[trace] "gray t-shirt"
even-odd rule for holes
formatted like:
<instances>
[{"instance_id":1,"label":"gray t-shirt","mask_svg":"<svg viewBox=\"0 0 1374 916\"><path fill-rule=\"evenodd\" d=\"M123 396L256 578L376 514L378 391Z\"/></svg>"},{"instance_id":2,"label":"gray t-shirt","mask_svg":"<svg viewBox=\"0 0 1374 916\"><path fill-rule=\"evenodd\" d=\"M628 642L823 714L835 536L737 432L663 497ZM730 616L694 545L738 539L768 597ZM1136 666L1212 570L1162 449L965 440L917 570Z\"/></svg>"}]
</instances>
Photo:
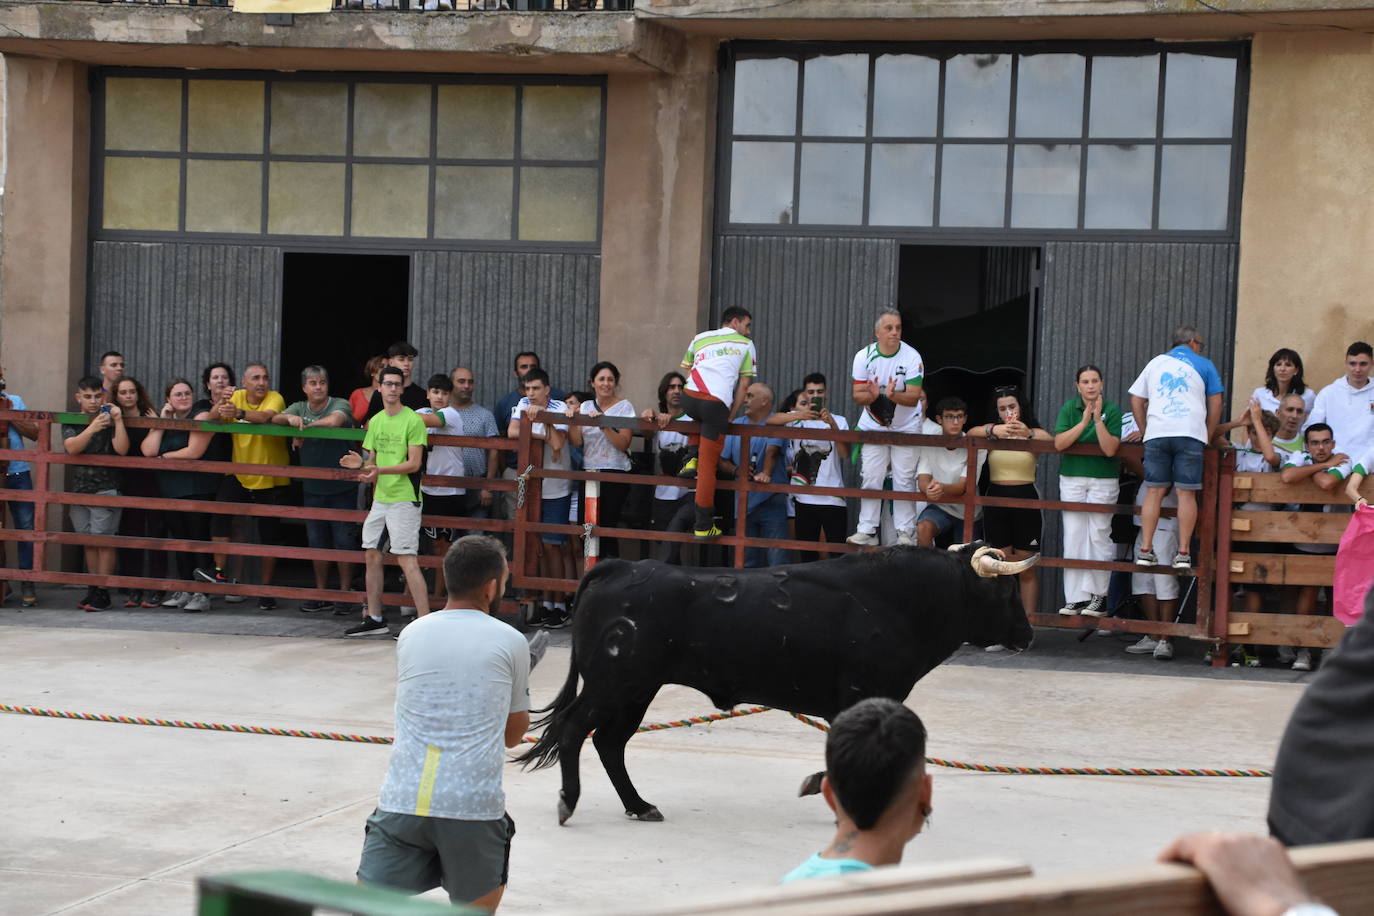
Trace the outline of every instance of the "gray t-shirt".
<instances>
[{"instance_id":1,"label":"gray t-shirt","mask_svg":"<svg viewBox=\"0 0 1374 916\"><path fill-rule=\"evenodd\" d=\"M506 813L502 779L505 727L509 714L528 710L529 648L520 632L480 611L469 609L438 610L409 624L401 633L397 645L396 738L378 802L379 810L395 813L466 820L498 820Z\"/></svg>"}]
</instances>

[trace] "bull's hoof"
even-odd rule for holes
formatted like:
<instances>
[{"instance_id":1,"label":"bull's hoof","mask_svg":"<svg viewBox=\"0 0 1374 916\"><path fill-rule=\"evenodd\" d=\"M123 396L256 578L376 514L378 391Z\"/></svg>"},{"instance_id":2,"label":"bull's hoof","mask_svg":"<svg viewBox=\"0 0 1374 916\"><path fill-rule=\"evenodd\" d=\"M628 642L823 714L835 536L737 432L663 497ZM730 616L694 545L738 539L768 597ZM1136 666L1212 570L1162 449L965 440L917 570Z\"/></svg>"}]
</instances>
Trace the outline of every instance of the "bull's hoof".
<instances>
[{"instance_id":1,"label":"bull's hoof","mask_svg":"<svg viewBox=\"0 0 1374 916\"><path fill-rule=\"evenodd\" d=\"M562 792L560 791L558 805L558 821L560 826L564 825L573 814L574 808L568 804Z\"/></svg>"},{"instance_id":2,"label":"bull's hoof","mask_svg":"<svg viewBox=\"0 0 1374 916\"><path fill-rule=\"evenodd\" d=\"M651 805L642 812L637 813L632 811L626 810L627 817L646 822L663 822L664 818L660 811L654 806Z\"/></svg>"},{"instance_id":3,"label":"bull's hoof","mask_svg":"<svg viewBox=\"0 0 1374 916\"><path fill-rule=\"evenodd\" d=\"M804 797L821 793L821 782L824 775L824 770L810 775L804 778L799 788L798 797Z\"/></svg>"}]
</instances>

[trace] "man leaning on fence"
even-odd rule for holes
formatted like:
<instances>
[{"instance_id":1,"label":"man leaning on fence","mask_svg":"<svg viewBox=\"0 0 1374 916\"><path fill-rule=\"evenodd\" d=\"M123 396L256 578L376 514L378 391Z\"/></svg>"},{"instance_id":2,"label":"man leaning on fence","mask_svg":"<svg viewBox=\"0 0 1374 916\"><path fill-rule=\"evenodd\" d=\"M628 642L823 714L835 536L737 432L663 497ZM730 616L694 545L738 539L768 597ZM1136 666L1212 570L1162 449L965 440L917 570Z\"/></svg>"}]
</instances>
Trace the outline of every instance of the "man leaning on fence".
<instances>
[{"instance_id":1,"label":"man leaning on fence","mask_svg":"<svg viewBox=\"0 0 1374 916\"><path fill-rule=\"evenodd\" d=\"M8 449L21 450L25 448L24 440L37 441L39 433L37 422L29 420L10 420L7 425ZM30 464L21 460L12 460L7 463L5 475L5 489L12 490L32 491L33 485ZM34 503L13 501L8 503L12 527L17 530L28 531L33 530L34 514ZM5 390L4 367L0 367L0 410L28 410L22 396ZM33 546L31 541L19 541L17 546L20 569L31 570L33 566ZM37 602L34 582L25 581L20 584L22 607L34 607Z\"/></svg>"},{"instance_id":2,"label":"man leaning on fence","mask_svg":"<svg viewBox=\"0 0 1374 916\"><path fill-rule=\"evenodd\" d=\"M88 418L85 424L62 424L64 450L69 455L124 455L128 453L129 441L119 406L102 403L103 391L100 378L87 376L79 381L74 395L78 408ZM123 476L118 468L78 465L72 466L68 474L68 492L106 496L119 496ZM77 534L110 536L118 532L121 511L118 506L90 506L73 504L68 510L73 529ZM116 554L115 548L108 546L85 546L84 551L88 574L105 577L114 574ZM92 585L77 605L87 611L101 611L110 608L110 598L104 586Z\"/></svg>"}]
</instances>

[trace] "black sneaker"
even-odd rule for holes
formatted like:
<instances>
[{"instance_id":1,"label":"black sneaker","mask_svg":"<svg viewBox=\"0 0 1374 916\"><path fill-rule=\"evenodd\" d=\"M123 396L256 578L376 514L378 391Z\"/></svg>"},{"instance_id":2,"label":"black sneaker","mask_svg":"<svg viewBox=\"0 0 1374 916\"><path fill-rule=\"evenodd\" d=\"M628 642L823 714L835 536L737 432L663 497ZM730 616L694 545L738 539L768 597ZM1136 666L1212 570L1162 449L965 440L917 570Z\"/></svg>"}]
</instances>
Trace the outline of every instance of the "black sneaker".
<instances>
[{"instance_id":1,"label":"black sneaker","mask_svg":"<svg viewBox=\"0 0 1374 916\"><path fill-rule=\"evenodd\" d=\"M88 601L83 605L83 609L89 612L108 610L111 606L111 600L107 590L97 587L92 589Z\"/></svg>"},{"instance_id":2,"label":"black sneaker","mask_svg":"<svg viewBox=\"0 0 1374 916\"><path fill-rule=\"evenodd\" d=\"M546 613L538 625L545 629L559 629L567 627L571 623L572 617L568 611L559 609L552 609Z\"/></svg>"},{"instance_id":3,"label":"black sneaker","mask_svg":"<svg viewBox=\"0 0 1374 916\"><path fill-rule=\"evenodd\" d=\"M308 600L303 602L299 606L299 610L306 613L314 613L334 610L335 604L331 601L322 601Z\"/></svg>"},{"instance_id":4,"label":"black sneaker","mask_svg":"<svg viewBox=\"0 0 1374 916\"><path fill-rule=\"evenodd\" d=\"M358 624L345 630L344 635L349 637L358 636L380 636L389 634L389 629L385 621L376 620L370 616L365 618Z\"/></svg>"},{"instance_id":5,"label":"black sneaker","mask_svg":"<svg viewBox=\"0 0 1374 916\"><path fill-rule=\"evenodd\" d=\"M141 606L142 602L142 594L141 590L129 590L125 592L124 608L137 608Z\"/></svg>"},{"instance_id":6,"label":"black sneaker","mask_svg":"<svg viewBox=\"0 0 1374 916\"><path fill-rule=\"evenodd\" d=\"M160 607L167 594L163 591L149 591L143 593L141 607L147 609L152 609Z\"/></svg>"},{"instance_id":7,"label":"black sneaker","mask_svg":"<svg viewBox=\"0 0 1374 916\"><path fill-rule=\"evenodd\" d=\"M84 610L88 610L94 595L96 588L93 586L88 588L84 596L79 599L76 605L77 609Z\"/></svg>"},{"instance_id":8,"label":"black sneaker","mask_svg":"<svg viewBox=\"0 0 1374 916\"><path fill-rule=\"evenodd\" d=\"M34 583L27 581L21 583L21 606L28 608L36 606L37 600Z\"/></svg>"},{"instance_id":9,"label":"black sneaker","mask_svg":"<svg viewBox=\"0 0 1374 916\"><path fill-rule=\"evenodd\" d=\"M333 606L333 616L358 616L361 612L362 608L360 604L354 603L338 603Z\"/></svg>"},{"instance_id":10,"label":"black sneaker","mask_svg":"<svg viewBox=\"0 0 1374 916\"><path fill-rule=\"evenodd\" d=\"M275 610L277 607L277 603L275 598L268 596L261 596L258 601L258 609L264 611Z\"/></svg>"},{"instance_id":11,"label":"black sneaker","mask_svg":"<svg viewBox=\"0 0 1374 916\"><path fill-rule=\"evenodd\" d=\"M194 577L208 583L222 585L233 585L238 583L234 577L225 575L222 570L216 567L204 567L202 568L196 568L193 573Z\"/></svg>"}]
</instances>

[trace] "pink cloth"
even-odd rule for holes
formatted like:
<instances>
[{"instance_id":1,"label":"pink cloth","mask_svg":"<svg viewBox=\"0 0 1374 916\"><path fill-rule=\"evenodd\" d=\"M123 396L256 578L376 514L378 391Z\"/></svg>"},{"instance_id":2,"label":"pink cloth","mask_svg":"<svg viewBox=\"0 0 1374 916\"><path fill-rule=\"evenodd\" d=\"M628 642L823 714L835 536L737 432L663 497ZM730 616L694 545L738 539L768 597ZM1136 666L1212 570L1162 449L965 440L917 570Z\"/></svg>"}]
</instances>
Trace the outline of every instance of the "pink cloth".
<instances>
[{"instance_id":1,"label":"pink cloth","mask_svg":"<svg viewBox=\"0 0 1374 916\"><path fill-rule=\"evenodd\" d=\"M1347 626L1354 626L1364 614L1365 597L1374 579L1374 506L1358 506L1341 539L1338 550L1333 581L1333 615Z\"/></svg>"}]
</instances>

